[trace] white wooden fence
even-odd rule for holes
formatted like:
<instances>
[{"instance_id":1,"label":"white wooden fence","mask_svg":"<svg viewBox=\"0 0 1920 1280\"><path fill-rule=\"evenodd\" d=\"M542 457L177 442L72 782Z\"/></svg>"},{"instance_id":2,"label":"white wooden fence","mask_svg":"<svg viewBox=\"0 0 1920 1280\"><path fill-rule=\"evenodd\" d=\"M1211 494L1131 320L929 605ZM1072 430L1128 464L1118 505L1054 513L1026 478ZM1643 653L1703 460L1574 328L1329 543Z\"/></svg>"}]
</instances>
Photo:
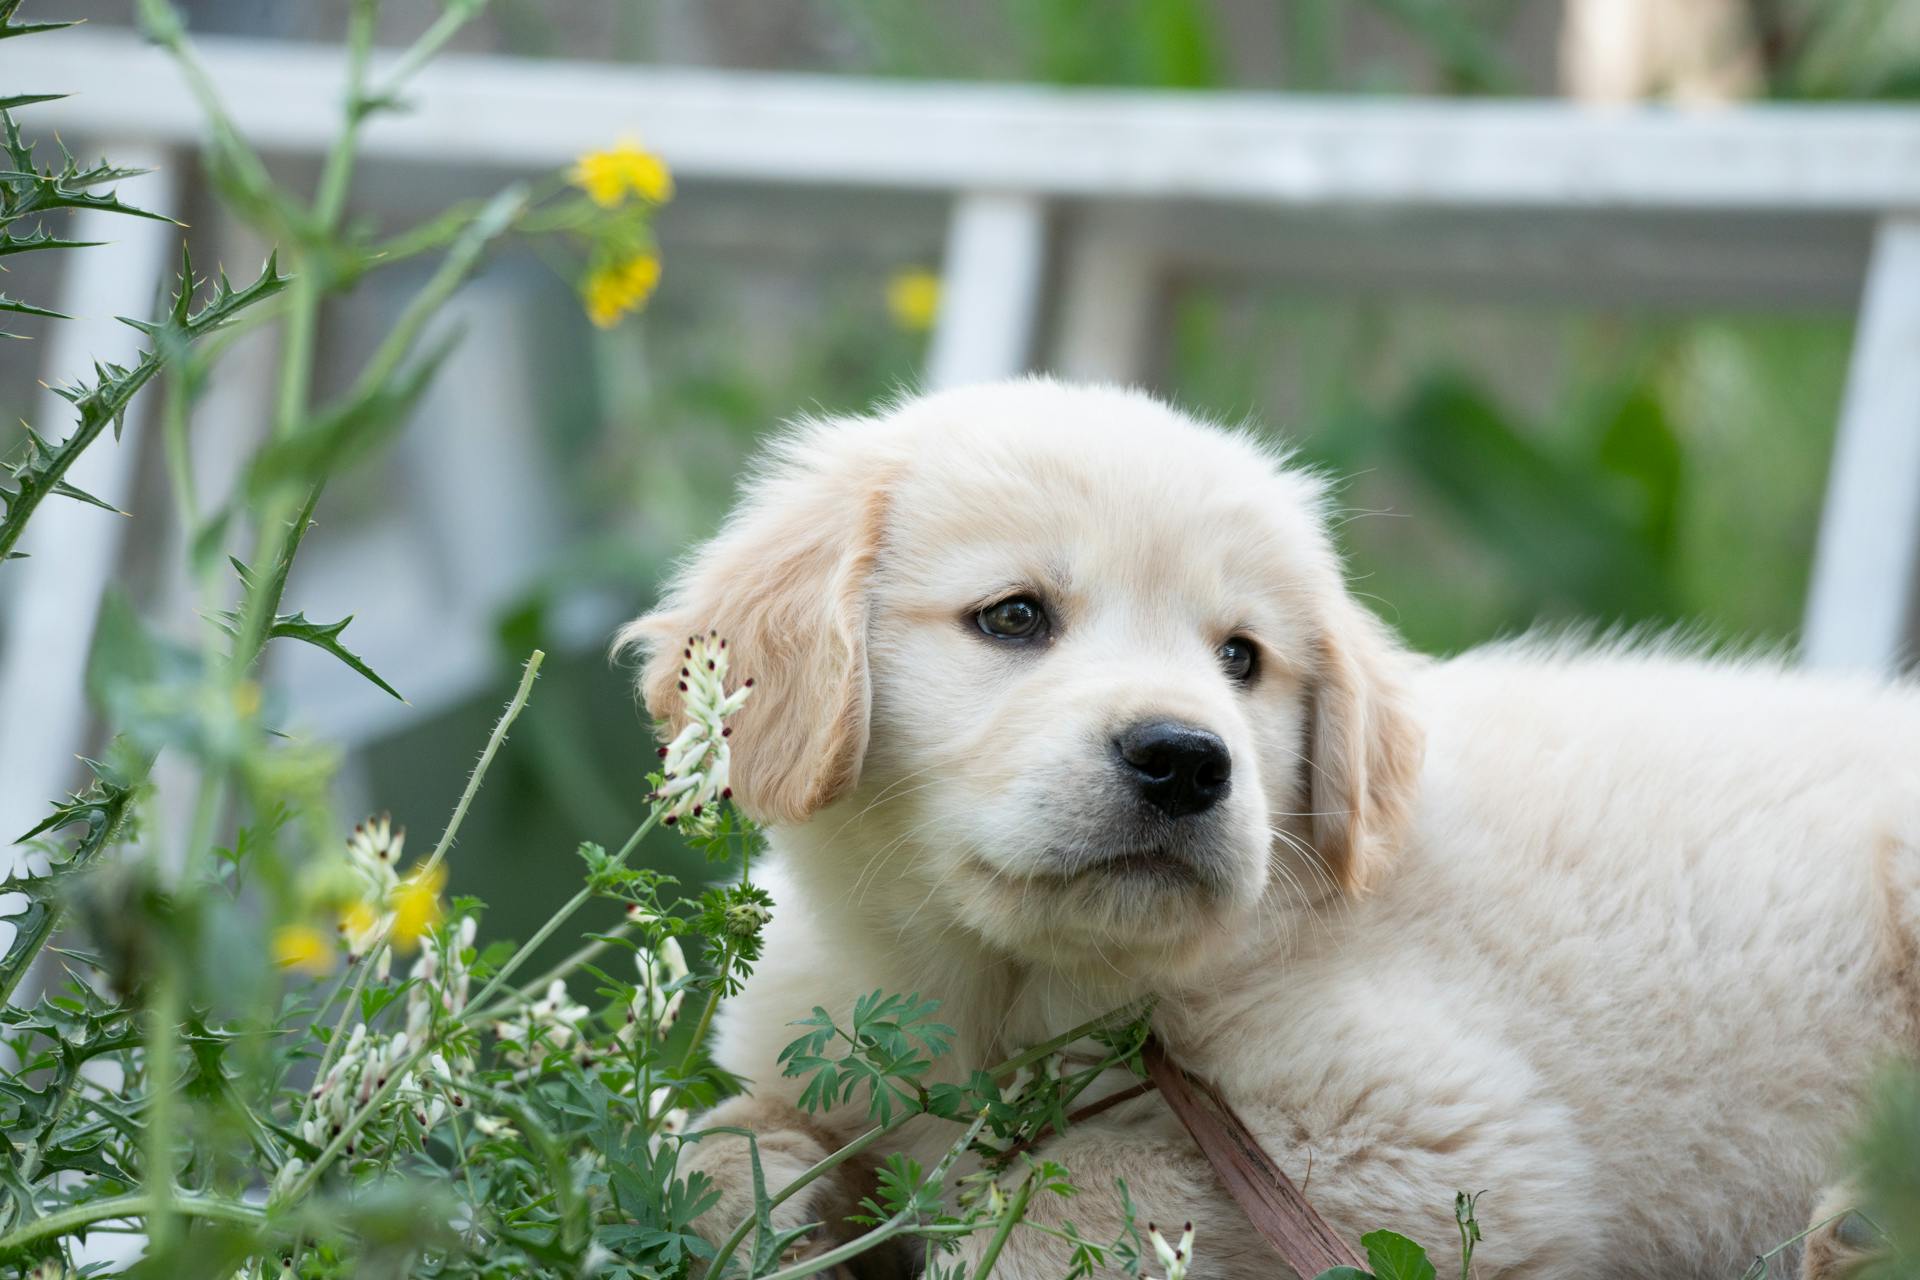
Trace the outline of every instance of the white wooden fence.
<instances>
[{"instance_id":1,"label":"white wooden fence","mask_svg":"<svg viewBox=\"0 0 1920 1280\"><path fill-rule=\"evenodd\" d=\"M1920 112L1892 108L1763 106L1721 111L1585 110L1562 103L1307 99L1247 94L1161 94L865 81L445 56L414 81L411 112L377 117L365 131L366 154L421 166L460 164L547 172L630 131L664 154L683 185L801 186L832 194L854 218L865 193L910 190L951 199L945 296L927 375L934 386L1001 377L1042 362L1067 376L1127 380L1143 374L1152 316L1168 273L1192 264L1316 286L1708 304L1857 304L1859 323L1806 618L1804 656L1814 665L1892 669L1913 642L1920 567ZM97 591L119 562L110 516L78 509L42 514L0 603L0 829L23 827L64 779L60 744L84 746L81 670ZM164 174L145 199L166 208L165 154L197 145L203 121L165 56L122 32L91 31L0 45L0 83L12 91L82 91L33 110L33 126L118 157L156 158ZM313 156L330 141L342 86L339 52L316 46L208 38L199 47L234 116L262 150ZM78 233L119 243L78 258L61 309L88 316L142 312L168 262L165 228L118 222ZM109 340L102 329L70 327L49 347L47 376L72 376ZM98 445L88 487L111 500L124 489L139 428L124 446ZM483 656L438 654L422 677L449 699L485 675ZM342 686L334 711L348 737L376 732L387 709L355 686Z\"/></svg>"}]
</instances>

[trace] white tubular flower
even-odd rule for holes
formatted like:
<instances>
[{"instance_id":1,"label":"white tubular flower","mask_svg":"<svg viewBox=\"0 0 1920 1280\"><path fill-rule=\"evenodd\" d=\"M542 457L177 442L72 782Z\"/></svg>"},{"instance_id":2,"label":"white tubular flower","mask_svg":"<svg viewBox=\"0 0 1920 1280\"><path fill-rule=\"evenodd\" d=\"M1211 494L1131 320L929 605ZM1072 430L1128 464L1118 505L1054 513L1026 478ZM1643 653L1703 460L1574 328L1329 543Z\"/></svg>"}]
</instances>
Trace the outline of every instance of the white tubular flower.
<instances>
[{"instance_id":1,"label":"white tubular flower","mask_svg":"<svg viewBox=\"0 0 1920 1280\"><path fill-rule=\"evenodd\" d=\"M289 1158L274 1177L269 1192L269 1204L276 1204L299 1179L306 1167L305 1161L296 1155Z\"/></svg>"},{"instance_id":2,"label":"white tubular flower","mask_svg":"<svg viewBox=\"0 0 1920 1280\"><path fill-rule=\"evenodd\" d=\"M325 1076L314 1086L312 1115L303 1125L300 1136L312 1145L323 1148L342 1132L349 1118L368 1105L402 1067L419 1037L402 1031L380 1041L369 1037L364 1024L358 1024ZM438 1082L453 1076L453 1069L443 1054L434 1053L428 1063L436 1079L430 1084L411 1071L401 1075L368 1128L343 1149L351 1157L368 1136L377 1135L388 1120L404 1107L422 1128L431 1130L451 1112L464 1108L465 1100Z\"/></svg>"},{"instance_id":3,"label":"white tubular flower","mask_svg":"<svg viewBox=\"0 0 1920 1280\"><path fill-rule=\"evenodd\" d=\"M444 949L436 936L431 933L422 937L420 954L408 975L414 980L407 997L407 1034L417 1041L426 1035L434 1020L436 1005L445 1019L452 1019L464 1012L469 999L471 979L465 956L477 937L477 925L472 916L465 916L449 928Z\"/></svg>"},{"instance_id":4,"label":"white tubular flower","mask_svg":"<svg viewBox=\"0 0 1920 1280\"><path fill-rule=\"evenodd\" d=\"M389 888L397 882L397 867L404 847L405 829L393 827L389 816L384 814L356 826L348 842L348 852L356 867L374 884Z\"/></svg>"},{"instance_id":5,"label":"white tubular flower","mask_svg":"<svg viewBox=\"0 0 1920 1280\"><path fill-rule=\"evenodd\" d=\"M660 751L664 781L654 800L671 803L663 819L664 825L699 824L710 818L714 803L731 797L728 781L731 754L726 740L732 730L723 722L741 708L755 683L750 679L729 693L726 688L729 660L726 642L713 632L690 638L684 649L679 682L687 722L677 736Z\"/></svg>"},{"instance_id":6,"label":"white tubular flower","mask_svg":"<svg viewBox=\"0 0 1920 1280\"><path fill-rule=\"evenodd\" d=\"M340 918L339 930L348 947L350 963L364 959L393 920L388 906L401 881L397 869L404 850L405 829L395 828L385 814L357 825L347 842L348 863L361 885L358 900L349 904ZM390 975L391 950L383 948L375 963L378 977L383 981Z\"/></svg>"},{"instance_id":7,"label":"white tubular flower","mask_svg":"<svg viewBox=\"0 0 1920 1280\"><path fill-rule=\"evenodd\" d=\"M518 1017L494 1022L495 1035L500 1039L513 1042L519 1048L506 1050L507 1061L520 1068L538 1067L552 1052L566 1052L577 1038L584 1040L578 1025L590 1015L588 1007L570 1002L563 980L555 979L543 997L526 1006Z\"/></svg>"},{"instance_id":8,"label":"white tubular flower","mask_svg":"<svg viewBox=\"0 0 1920 1280\"><path fill-rule=\"evenodd\" d=\"M682 949L676 938L669 936L662 939L655 951L635 951L635 962L640 981L631 1002L626 1025L619 1034L620 1043L631 1045L637 1037L642 1023L649 1025L656 1036L665 1037L676 1021L685 999L685 988L669 991L668 987L686 977L690 972Z\"/></svg>"},{"instance_id":9,"label":"white tubular flower","mask_svg":"<svg viewBox=\"0 0 1920 1280\"><path fill-rule=\"evenodd\" d=\"M472 1120L474 1128L485 1138L510 1137L518 1133L506 1119L475 1113Z\"/></svg>"},{"instance_id":10,"label":"white tubular flower","mask_svg":"<svg viewBox=\"0 0 1920 1280\"><path fill-rule=\"evenodd\" d=\"M1151 1222L1148 1227L1148 1237L1161 1265L1166 1271L1165 1280L1184 1280L1191 1262L1191 1251L1194 1232L1192 1222L1187 1222L1177 1243L1171 1244Z\"/></svg>"}]
</instances>

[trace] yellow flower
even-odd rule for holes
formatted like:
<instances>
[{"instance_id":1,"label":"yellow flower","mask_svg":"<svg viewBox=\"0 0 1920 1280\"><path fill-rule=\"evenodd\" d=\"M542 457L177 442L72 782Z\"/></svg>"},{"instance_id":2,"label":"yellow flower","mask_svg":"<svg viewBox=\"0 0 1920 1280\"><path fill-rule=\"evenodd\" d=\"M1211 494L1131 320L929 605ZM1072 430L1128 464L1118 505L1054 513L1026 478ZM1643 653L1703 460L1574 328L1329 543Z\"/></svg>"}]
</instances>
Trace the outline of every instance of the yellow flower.
<instances>
[{"instance_id":1,"label":"yellow flower","mask_svg":"<svg viewBox=\"0 0 1920 1280\"><path fill-rule=\"evenodd\" d=\"M937 318L940 306L941 282L936 274L923 268L897 272L888 283L886 294L887 305L896 325L910 331L924 331L931 328Z\"/></svg>"},{"instance_id":2,"label":"yellow flower","mask_svg":"<svg viewBox=\"0 0 1920 1280\"><path fill-rule=\"evenodd\" d=\"M378 913L373 905L364 900L358 900L349 904L341 913L339 929L342 934L350 938L357 938L370 934L379 921Z\"/></svg>"},{"instance_id":3,"label":"yellow flower","mask_svg":"<svg viewBox=\"0 0 1920 1280\"><path fill-rule=\"evenodd\" d=\"M597 327L610 328L626 314L640 309L657 286L661 273L661 265L657 255L643 253L591 272L582 290L588 316Z\"/></svg>"},{"instance_id":4,"label":"yellow flower","mask_svg":"<svg viewBox=\"0 0 1920 1280\"><path fill-rule=\"evenodd\" d=\"M278 967L298 970L315 975L324 975L332 970L335 957L333 945L321 930L306 924L294 924L281 927L275 932L272 942L273 957Z\"/></svg>"},{"instance_id":5,"label":"yellow flower","mask_svg":"<svg viewBox=\"0 0 1920 1280\"><path fill-rule=\"evenodd\" d=\"M629 192L647 203L662 204L671 198L674 188L670 171L658 155L642 148L633 140L623 140L611 149L581 155L568 178L600 206L610 208L618 206Z\"/></svg>"},{"instance_id":6,"label":"yellow flower","mask_svg":"<svg viewBox=\"0 0 1920 1280\"><path fill-rule=\"evenodd\" d=\"M444 912L439 897L447 879L444 867L438 865L411 874L400 882L392 898L393 917L392 940L404 949L410 949L442 919Z\"/></svg>"}]
</instances>

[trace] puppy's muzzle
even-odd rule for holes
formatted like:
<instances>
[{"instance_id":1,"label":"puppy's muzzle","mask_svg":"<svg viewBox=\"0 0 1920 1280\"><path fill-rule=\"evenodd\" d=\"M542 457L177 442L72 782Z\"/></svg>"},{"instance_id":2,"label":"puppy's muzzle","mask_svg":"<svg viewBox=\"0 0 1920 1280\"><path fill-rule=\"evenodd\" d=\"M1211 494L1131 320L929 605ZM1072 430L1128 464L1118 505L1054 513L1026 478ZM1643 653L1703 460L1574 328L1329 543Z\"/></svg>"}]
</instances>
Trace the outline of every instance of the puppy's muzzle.
<instances>
[{"instance_id":1,"label":"puppy's muzzle","mask_svg":"<svg viewBox=\"0 0 1920 1280\"><path fill-rule=\"evenodd\" d=\"M1203 813L1227 797L1231 786L1231 755L1222 739L1207 730L1172 721L1161 720L1137 723L1123 730L1113 741L1116 767L1124 783L1149 805L1171 819Z\"/></svg>"}]
</instances>

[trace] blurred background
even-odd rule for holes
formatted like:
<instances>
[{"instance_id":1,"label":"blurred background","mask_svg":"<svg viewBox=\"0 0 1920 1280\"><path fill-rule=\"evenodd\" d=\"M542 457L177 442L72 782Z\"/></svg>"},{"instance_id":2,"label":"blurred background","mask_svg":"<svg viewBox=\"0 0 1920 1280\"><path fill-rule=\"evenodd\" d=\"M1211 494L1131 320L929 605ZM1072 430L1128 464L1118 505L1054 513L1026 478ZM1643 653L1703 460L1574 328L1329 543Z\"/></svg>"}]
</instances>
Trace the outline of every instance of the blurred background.
<instances>
[{"instance_id":1,"label":"blurred background","mask_svg":"<svg viewBox=\"0 0 1920 1280\"><path fill-rule=\"evenodd\" d=\"M1801 642L1818 559L1831 580L1826 643L1839 662L1889 666L1911 636L1920 432L1920 113L1920 5L1910 0L597 0L499 0L417 84L414 132L369 149L352 215L396 230L518 173L562 168L572 138L657 146L679 184L656 223L665 277L647 312L608 332L584 318L568 267L529 249L504 251L454 303L466 337L401 440L332 487L286 600L315 619L356 616L346 641L410 700L390 701L317 652L277 651L271 683L301 731L343 746L342 806L437 831L528 649L550 650L549 672L466 830L452 885L490 901L506 933L568 893L579 839L615 842L643 815L649 731L605 645L618 623L647 607L665 564L716 526L743 458L784 417L862 409L904 390L1032 369L1136 382L1218 421L1254 423L1342 477L1340 532L1358 590L1418 648L1444 654L1545 621L1685 628L1716 644L1785 647ZM44 744L57 729L78 753L100 746L80 686L95 594L112 581L185 635L195 626L160 441L135 418L90 483L131 518L73 505L29 534L33 559L0 570L0 826L23 830L79 770ZM22 56L68 58L91 74L32 86L76 92L60 130L74 150L161 165L154 202L187 224L196 259L248 278L265 251L217 207L172 121L178 74L132 35L124 2L68 0L28 15L92 20ZM338 104L306 76L337 74L345 0L190 0L184 5L247 130L284 174L311 174ZM6 291L72 301L84 320L58 342L0 344L0 449L22 418L53 434L67 421L41 387L127 345L105 316L145 310L161 266L84 281L49 274L87 255L33 254ZM274 354L269 334L233 351L196 415L190 473L205 492L222 491L262 427ZM362 353L420 280L403 267L373 277L324 319L319 383ZM791 151L729 131L750 111L852 138L804 135ZM437 4L391 0L382 45L404 44L434 19ZM433 113L441 88L486 107L463 120ZM1831 477L1841 422L1853 482ZM1290 129L1312 165L1286 167Z\"/></svg>"}]
</instances>

